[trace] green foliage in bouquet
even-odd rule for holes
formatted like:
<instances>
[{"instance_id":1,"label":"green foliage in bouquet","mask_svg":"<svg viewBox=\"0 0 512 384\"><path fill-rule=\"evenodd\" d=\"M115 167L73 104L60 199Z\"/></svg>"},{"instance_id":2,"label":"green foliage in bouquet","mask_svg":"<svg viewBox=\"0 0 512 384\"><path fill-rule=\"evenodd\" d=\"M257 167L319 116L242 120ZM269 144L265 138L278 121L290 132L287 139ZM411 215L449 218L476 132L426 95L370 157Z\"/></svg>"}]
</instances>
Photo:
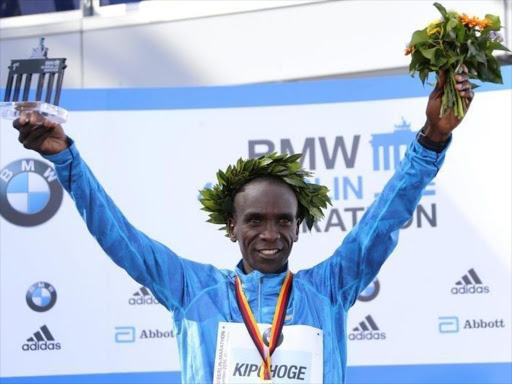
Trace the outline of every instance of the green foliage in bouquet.
<instances>
[{"instance_id":1,"label":"green foliage in bouquet","mask_svg":"<svg viewBox=\"0 0 512 384\"><path fill-rule=\"evenodd\" d=\"M406 55L411 54L411 62L408 70L413 77L417 71L421 80L424 84L430 72L436 72L439 77L439 72L445 72L446 80L440 116L452 109L459 120L463 117L467 108L466 99L462 99L454 87L456 83L453 75L462 71L462 66L466 65L470 79L476 79L484 82L503 83L499 63L493 55L494 50L509 51L502 43L504 39L499 32L502 27L498 16L487 14L483 20L453 11L447 11L440 3L433 3L441 14L442 18L431 23L425 28L414 32L410 43L405 52Z\"/></svg>"},{"instance_id":2,"label":"green foliage in bouquet","mask_svg":"<svg viewBox=\"0 0 512 384\"><path fill-rule=\"evenodd\" d=\"M210 188L206 188L200 191L200 201L203 206L202 210L209 212L209 223L224 225L220 230L228 230L226 221L233 216L233 204L236 193L248 182L259 177L276 177L288 184L294 192L298 201L298 219L305 222L310 231L315 222L324 216L322 210L326 208L331 202L327 194L328 190L325 186L307 182L306 178L311 177L312 173L304 170L298 161L302 154L296 154L292 155L271 153L254 159L244 160L240 158L235 165L229 165L226 171L218 170L217 175L218 184Z\"/></svg>"}]
</instances>

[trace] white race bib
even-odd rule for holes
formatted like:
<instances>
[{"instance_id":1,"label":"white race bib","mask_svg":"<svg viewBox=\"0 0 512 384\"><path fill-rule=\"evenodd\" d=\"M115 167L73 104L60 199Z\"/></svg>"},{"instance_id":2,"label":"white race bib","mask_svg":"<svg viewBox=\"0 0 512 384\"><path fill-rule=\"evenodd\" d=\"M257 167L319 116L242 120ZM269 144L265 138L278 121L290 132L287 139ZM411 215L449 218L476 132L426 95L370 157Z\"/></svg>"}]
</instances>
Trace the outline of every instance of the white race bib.
<instances>
[{"instance_id":1,"label":"white race bib","mask_svg":"<svg viewBox=\"0 0 512 384\"><path fill-rule=\"evenodd\" d=\"M283 326L282 335L278 342L278 346L271 358L271 380L273 384L285 383L289 384L302 383L323 383L323 331L310 326L300 325ZM233 323L219 322L213 384L242 384L247 383L260 384L259 373L262 360L250 336L244 323ZM257 324L266 345L270 334L271 324Z\"/></svg>"}]
</instances>

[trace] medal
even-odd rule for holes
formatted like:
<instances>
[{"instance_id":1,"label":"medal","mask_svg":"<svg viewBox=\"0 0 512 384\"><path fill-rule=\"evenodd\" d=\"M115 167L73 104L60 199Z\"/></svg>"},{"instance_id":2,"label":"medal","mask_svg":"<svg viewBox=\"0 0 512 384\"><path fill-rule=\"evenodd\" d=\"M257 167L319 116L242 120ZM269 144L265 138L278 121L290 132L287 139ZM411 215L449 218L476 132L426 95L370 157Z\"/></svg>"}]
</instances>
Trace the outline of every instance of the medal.
<instances>
[{"instance_id":1,"label":"medal","mask_svg":"<svg viewBox=\"0 0 512 384\"><path fill-rule=\"evenodd\" d=\"M241 282L237 275L235 279L235 294L237 303L248 332L256 347L262 359L262 365L260 369L260 383L272 384L271 375L271 357L276 348L280 336L283 328L286 311L291 294L293 278L292 272L288 271L281 288L276 305L275 311L270 333L268 349L264 343L252 311L243 291Z\"/></svg>"}]
</instances>

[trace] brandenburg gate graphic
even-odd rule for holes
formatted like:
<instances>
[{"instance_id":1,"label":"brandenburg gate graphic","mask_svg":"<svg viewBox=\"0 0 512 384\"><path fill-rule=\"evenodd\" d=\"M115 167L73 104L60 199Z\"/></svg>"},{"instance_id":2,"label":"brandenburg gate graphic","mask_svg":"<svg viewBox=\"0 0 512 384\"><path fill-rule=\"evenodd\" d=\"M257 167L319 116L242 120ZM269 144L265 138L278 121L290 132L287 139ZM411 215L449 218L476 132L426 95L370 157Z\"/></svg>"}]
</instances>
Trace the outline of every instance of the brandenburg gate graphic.
<instances>
[{"instance_id":1,"label":"brandenburg gate graphic","mask_svg":"<svg viewBox=\"0 0 512 384\"><path fill-rule=\"evenodd\" d=\"M404 153L406 148L415 137L417 133L410 130L410 123L407 123L403 117L402 118L401 124L395 124L394 132L381 134L372 134L372 138L370 142L373 148L373 170L390 170L390 158L393 157L394 168L396 168L401 159L401 149L403 148L402 154ZM383 166L381 169L381 151L382 153Z\"/></svg>"}]
</instances>

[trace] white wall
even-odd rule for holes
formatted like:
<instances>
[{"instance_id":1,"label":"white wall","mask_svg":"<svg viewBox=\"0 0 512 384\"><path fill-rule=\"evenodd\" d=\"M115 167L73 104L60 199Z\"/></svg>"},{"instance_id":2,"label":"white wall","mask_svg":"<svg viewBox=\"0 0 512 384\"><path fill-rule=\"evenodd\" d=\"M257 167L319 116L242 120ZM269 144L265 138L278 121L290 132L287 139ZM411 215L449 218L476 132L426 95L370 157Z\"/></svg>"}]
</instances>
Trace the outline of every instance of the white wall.
<instances>
[{"instance_id":1,"label":"white wall","mask_svg":"<svg viewBox=\"0 0 512 384\"><path fill-rule=\"evenodd\" d=\"M49 22L43 25L23 26L9 19L2 19L0 27L0 86L5 84L9 59L27 57L41 35L46 37L51 56L68 58L69 67L66 73L65 88L186 86L219 85L289 80L393 69L405 71L409 58L403 55L403 50L413 32L439 16L431 1L360 1L289 1L285 2L253 1L234 2L208 1L208 9L204 8L206 2L172 1L143 3L136 9L122 6L97 16L82 18L79 11L44 16ZM479 1L443 1L447 8L482 17L487 13L499 15L503 24L510 23L510 5L505 16L504 0L483 0ZM289 5L281 8L260 9L277 5ZM509 27L507 38L511 41Z\"/></svg>"}]
</instances>

